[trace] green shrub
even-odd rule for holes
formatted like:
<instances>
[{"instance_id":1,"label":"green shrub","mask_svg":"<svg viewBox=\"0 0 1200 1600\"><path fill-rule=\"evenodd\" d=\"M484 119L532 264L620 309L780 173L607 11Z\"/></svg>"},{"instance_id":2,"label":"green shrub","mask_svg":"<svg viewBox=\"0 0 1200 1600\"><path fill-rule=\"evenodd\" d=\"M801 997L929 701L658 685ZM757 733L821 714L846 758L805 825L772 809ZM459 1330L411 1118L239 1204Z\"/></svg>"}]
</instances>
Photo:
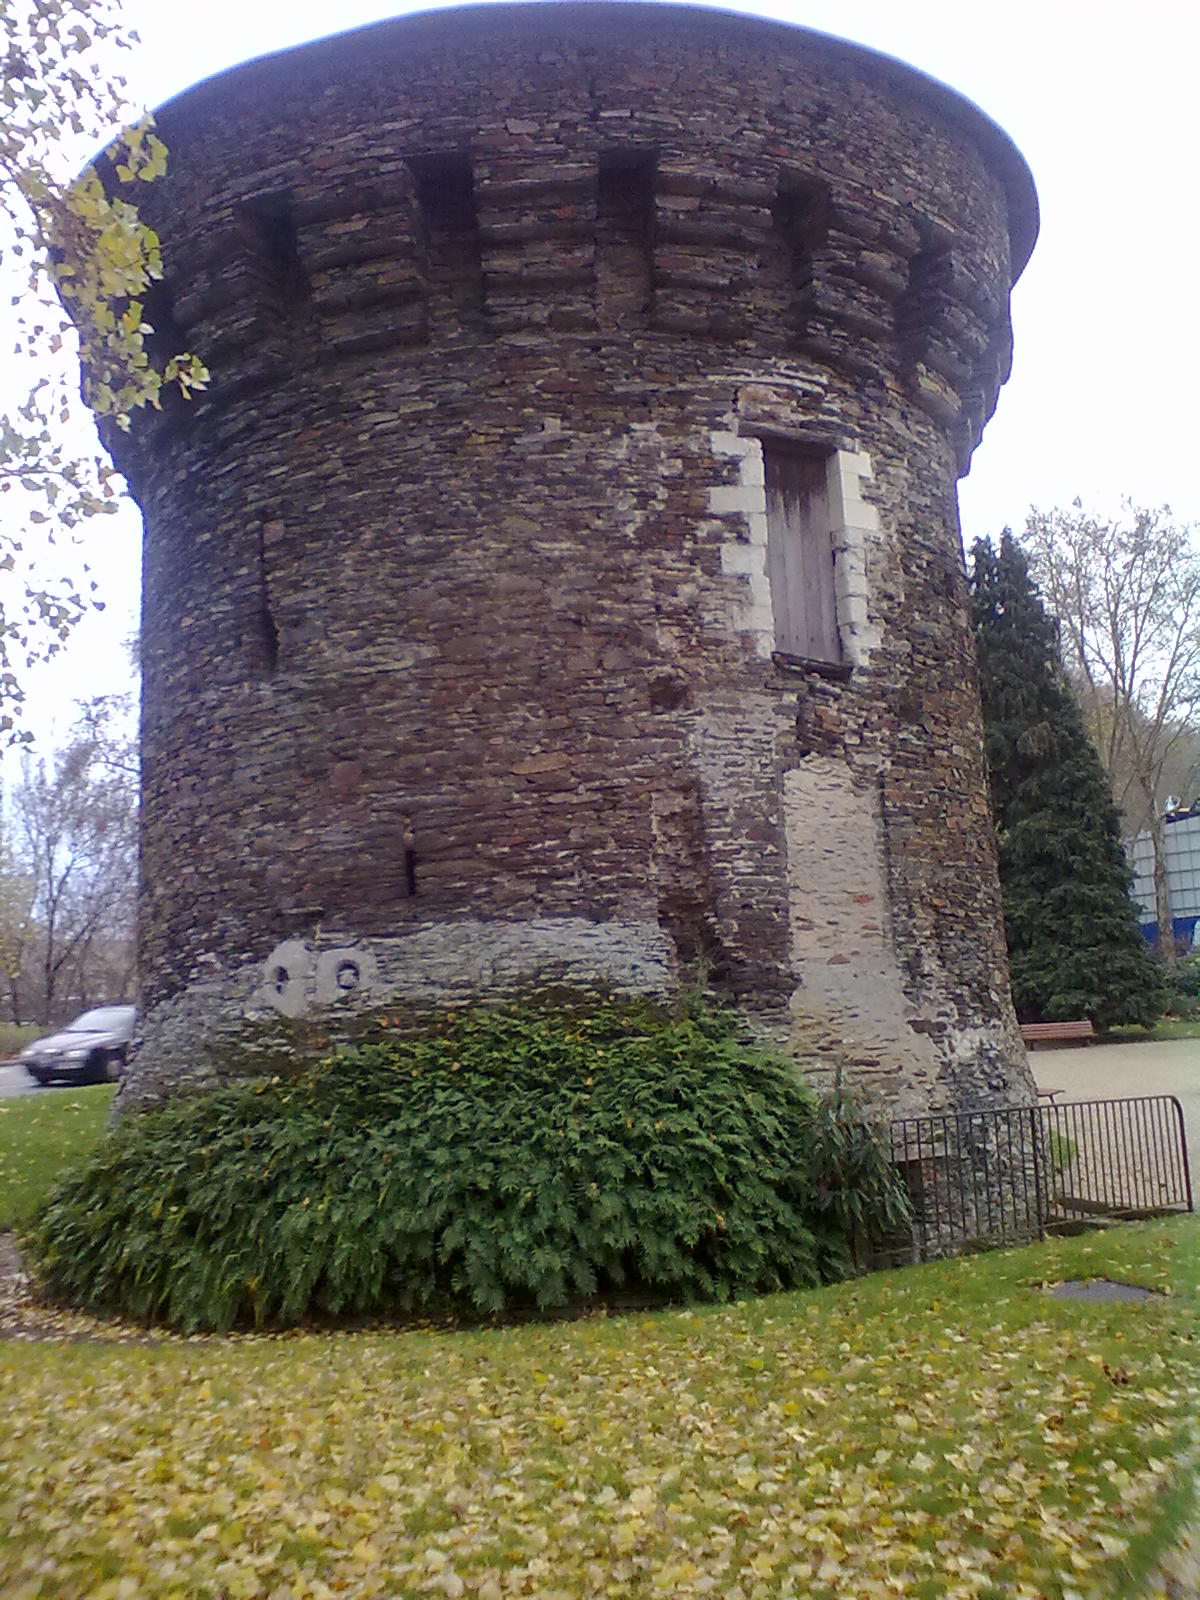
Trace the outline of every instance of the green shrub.
<instances>
[{"instance_id":1,"label":"green shrub","mask_svg":"<svg viewBox=\"0 0 1200 1600\"><path fill-rule=\"evenodd\" d=\"M1167 973L1171 996L1167 1009L1175 1016L1187 1017L1195 1014L1200 1005L1200 953L1191 953L1168 965Z\"/></svg>"},{"instance_id":2,"label":"green shrub","mask_svg":"<svg viewBox=\"0 0 1200 1600\"><path fill-rule=\"evenodd\" d=\"M893 1220L903 1202L891 1167L877 1164L866 1191L852 1200L821 1171L824 1115L789 1067L741 1039L734 1018L708 1011L669 1015L644 1004L610 1002L585 1010L508 1008L452 1014L421 1030L344 1050L302 1075L221 1089L128 1119L87 1165L56 1191L27 1242L49 1292L70 1302L193 1330L394 1312L491 1314L627 1289L686 1299L725 1298L810 1284L849 1271L855 1231Z\"/></svg>"},{"instance_id":3,"label":"green shrub","mask_svg":"<svg viewBox=\"0 0 1200 1600\"><path fill-rule=\"evenodd\" d=\"M839 1085L833 1094L816 1105L807 1150L807 1164L815 1182L815 1209L857 1267L870 1259L873 1246L888 1241L894 1245L897 1233L910 1222L910 1204L891 1155L890 1142L873 1122L862 1099Z\"/></svg>"}]
</instances>

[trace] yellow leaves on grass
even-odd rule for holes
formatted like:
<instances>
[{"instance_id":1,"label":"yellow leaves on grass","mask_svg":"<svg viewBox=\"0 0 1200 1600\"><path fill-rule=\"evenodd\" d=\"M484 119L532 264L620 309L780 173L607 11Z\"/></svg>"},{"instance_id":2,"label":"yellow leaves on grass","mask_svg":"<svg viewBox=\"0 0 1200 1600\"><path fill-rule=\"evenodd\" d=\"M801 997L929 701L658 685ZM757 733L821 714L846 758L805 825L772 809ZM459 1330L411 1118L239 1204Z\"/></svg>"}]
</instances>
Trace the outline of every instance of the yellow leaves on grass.
<instances>
[{"instance_id":1,"label":"yellow leaves on grass","mask_svg":"<svg viewBox=\"0 0 1200 1600\"><path fill-rule=\"evenodd\" d=\"M347 1596L568 1600L716 1596L726 1600L984 1600L1105 1595L1180 1469L1181 1418L1197 1401L1183 1318L1168 1302L1131 1317L1126 1307L1047 1304L1036 1290L955 1313L954 1289L1018 1270L996 1258L719 1310L478 1333L163 1343L150 1348L12 1348L0 1371L8 1430L0 1440L0 1591L10 1600L52 1594L62 1600L317 1600ZM1165 1237L1147 1229L1143 1249L1158 1262ZM915 1287L923 1281L940 1290L936 1316ZM1118 1358L1129 1380L1116 1389L1103 1370Z\"/></svg>"}]
</instances>

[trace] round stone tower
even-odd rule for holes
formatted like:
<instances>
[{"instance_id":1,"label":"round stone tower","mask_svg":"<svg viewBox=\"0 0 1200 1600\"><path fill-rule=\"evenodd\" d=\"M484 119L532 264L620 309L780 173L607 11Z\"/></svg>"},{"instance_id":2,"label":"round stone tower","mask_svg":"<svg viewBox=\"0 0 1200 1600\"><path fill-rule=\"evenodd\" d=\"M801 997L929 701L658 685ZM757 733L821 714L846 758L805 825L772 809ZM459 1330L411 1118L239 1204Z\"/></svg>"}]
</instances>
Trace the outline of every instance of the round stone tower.
<instances>
[{"instance_id":1,"label":"round stone tower","mask_svg":"<svg viewBox=\"0 0 1200 1600\"><path fill-rule=\"evenodd\" d=\"M142 969L145 1042L128 1076L133 1099L218 1071L230 1048L284 1019L582 980L659 991L705 973L820 1077L840 1066L903 1111L1022 1101L1031 1090L1008 993L955 492L1009 365L1008 293L1036 234L1036 196L1018 152L974 106L894 60L790 26L688 7L590 3L472 8L411 16L247 64L187 92L159 113L171 171L138 199L161 236L167 272L148 309L162 350L193 349L214 374L206 395L139 418L113 448L145 515Z\"/></svg>"}]
</instances>

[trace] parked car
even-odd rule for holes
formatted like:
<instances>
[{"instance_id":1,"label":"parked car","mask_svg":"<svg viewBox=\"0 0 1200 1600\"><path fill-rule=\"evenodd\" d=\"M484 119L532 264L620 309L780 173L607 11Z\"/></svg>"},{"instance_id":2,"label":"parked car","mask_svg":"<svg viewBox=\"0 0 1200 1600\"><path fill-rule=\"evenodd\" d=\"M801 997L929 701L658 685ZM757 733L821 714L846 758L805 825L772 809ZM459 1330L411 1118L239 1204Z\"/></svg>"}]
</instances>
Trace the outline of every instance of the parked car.
<instances>
[{"instance_id":1,"label":"parked car","mask_svg":"<svg viewBox=\"0 0 1200 1600\"><path fill-rule=\"evenodd\" d=\"M33 1079L41 1086L55 1080L79 1083L115 1081L120 1076L133 1032L136 1012L134 1006L108 1006L85 1011L61 1031L26 1046L20 1053L20 1059Z\"/></svg>"}]
</instances>

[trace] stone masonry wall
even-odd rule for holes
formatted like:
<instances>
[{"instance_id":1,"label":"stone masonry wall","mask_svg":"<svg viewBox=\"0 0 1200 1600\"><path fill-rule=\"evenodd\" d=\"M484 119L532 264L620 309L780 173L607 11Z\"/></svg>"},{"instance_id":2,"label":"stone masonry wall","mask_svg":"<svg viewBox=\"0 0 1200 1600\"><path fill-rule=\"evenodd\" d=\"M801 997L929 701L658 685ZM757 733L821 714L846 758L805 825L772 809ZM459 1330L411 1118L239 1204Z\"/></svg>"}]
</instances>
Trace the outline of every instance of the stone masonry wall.
<instances>
[{"instance_id":1,"label":"stone masonry wall","mask_svg":"<svg viewBox=\"0 0 1200 1600\"><path fill-rule=\"evenodd\" d=\"M1023 1100L1031 1090L1008 997L954 489L1008 368L1008 289L1033 240L1033 191L1017 153L975 109L904 67L797 29L686 8L597 4L482 8L407 18L235 69L160 112L172 169L145 206L162 239L168 275L149 310L164 346L194 348L213 369L211 392L139 422L114 448L145 513L142 962L145 1042L128 1075L136 1099L215 1072L229 1043L271 1019L492 990L530 979L598 979L637 989L671 988L702 967L820 1076L844 1067L903 1110ZM789 439L827 457L842 669L832 674L775 658L762 440Z\"/></svg>"}]
</instances>

